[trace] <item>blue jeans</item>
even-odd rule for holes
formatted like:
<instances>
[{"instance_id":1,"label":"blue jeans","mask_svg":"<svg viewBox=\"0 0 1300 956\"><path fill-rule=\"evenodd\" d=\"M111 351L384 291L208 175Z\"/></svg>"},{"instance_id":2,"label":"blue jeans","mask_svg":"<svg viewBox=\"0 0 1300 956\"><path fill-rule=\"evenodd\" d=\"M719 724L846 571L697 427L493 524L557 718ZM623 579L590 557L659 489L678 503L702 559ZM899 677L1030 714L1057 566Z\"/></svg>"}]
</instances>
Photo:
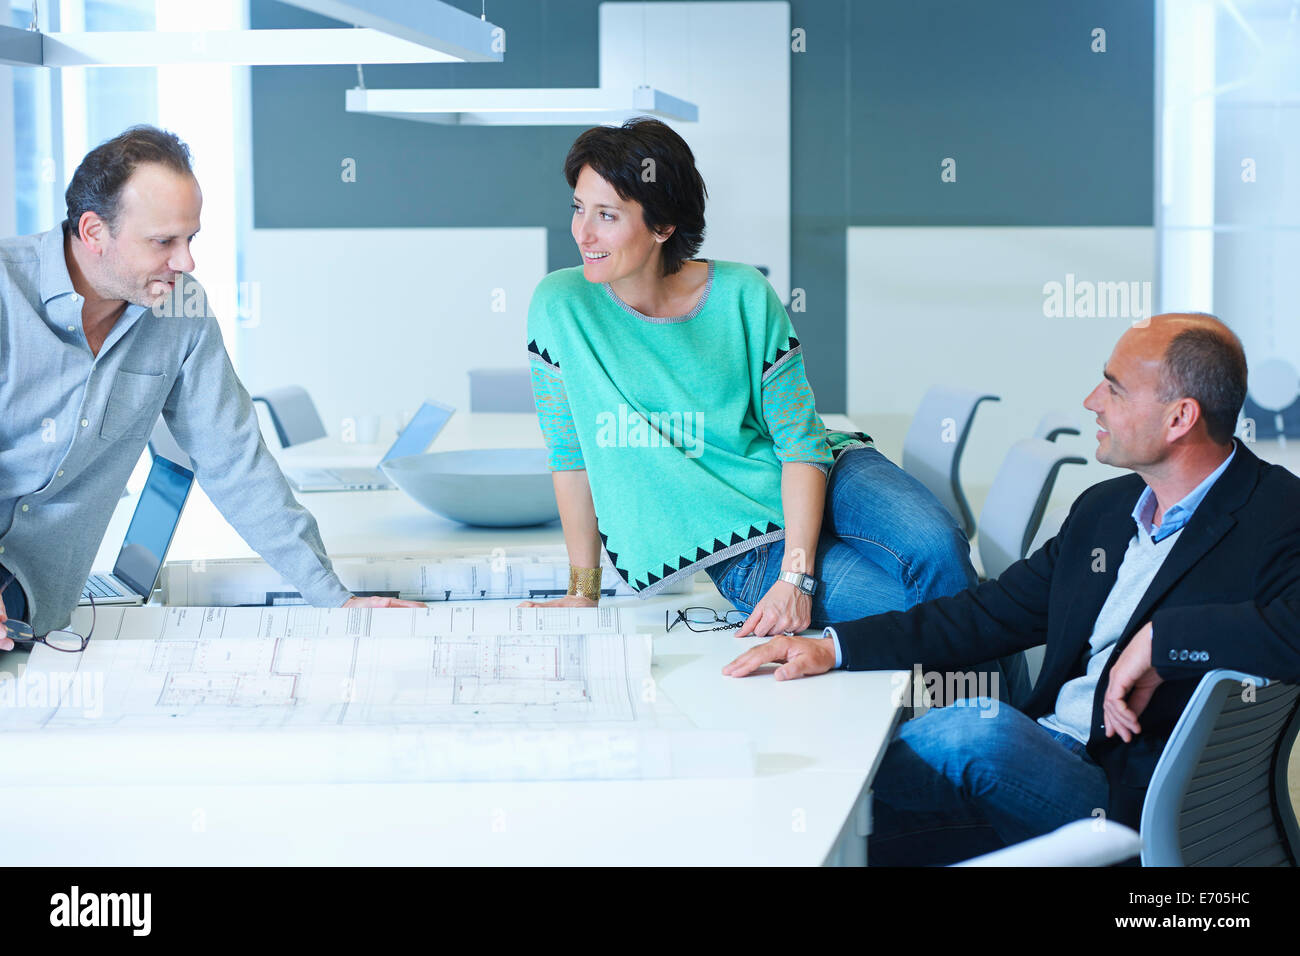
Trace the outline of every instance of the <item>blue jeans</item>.
<instances>
[{"instance_id":1,"label":"blue jeans","mask_svg":"<svg viewBox=\"0 0 1300 956\"><path fill-rule=\"evenodd\" d=\"M817 628L893 610L905 610L932 598L951 595L978 583L970 558L970 543L954 517L919 480L900 469L872 446L845 451L830 473L814 571L820 585L812 600L810 627ZM779 577L786 543L779 541L754 548L705 569L725 599L748 614ZM999 674L1000 698L1018 703L1028 691L1027 669L1021 654L974 667Z\"/></svg>"},{"instance_id":2,"label":"blue jeans","mask_svg":"<svg viewBox=\"0 0 1300 956\"><path fill-rule=\"evenodd\" d=\"M970 558L969 542L950 513L919 481L896 466L873 447L846 450L831 471L814 569L820 584L812 602L812 628L892 610L904 610L933 597L949 595L978 583ZM705 569L724 597L737 608L749 613L780 575L785 547L784 540L758 546Z\"/></svg>"},{"instance_id":3,"label":"blue jeans","mask_svg":"<svg viewBox=\"0 0 1300 956\"><path fill-rule=\"evenodd\" d=\"M1089 758L1084 745L1070 736L1047 729L1009 705L976 698L934 710L901 725L882 759L873 786L873 831L869 841L868 860L871 865L918 866L954 863L1044 834L1070 822L1104 814L1109 804L1107 779L1103 770Z\"/></svg>"}]
</instances>

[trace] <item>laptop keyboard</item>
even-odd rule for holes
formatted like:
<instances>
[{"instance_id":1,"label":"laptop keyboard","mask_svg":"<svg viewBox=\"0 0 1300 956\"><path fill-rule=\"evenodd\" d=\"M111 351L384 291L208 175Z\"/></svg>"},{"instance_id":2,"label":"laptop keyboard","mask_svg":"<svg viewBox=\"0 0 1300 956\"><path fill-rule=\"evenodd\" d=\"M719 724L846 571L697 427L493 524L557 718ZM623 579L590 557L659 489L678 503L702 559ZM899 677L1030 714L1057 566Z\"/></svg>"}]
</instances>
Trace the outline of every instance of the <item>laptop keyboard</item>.
<instances>
[{"instance_id":1,"label":"laptop keyboard","mask_svg":"<svg viewBox=\"0 0 1300 956\"><path fill-rule=\"evenodd\" d=\"M122 597L122 592L101 575L91 575L82 591L82 597L87 598L92 596L96 598L113 597Z\"/></svg>"}]
</instances>

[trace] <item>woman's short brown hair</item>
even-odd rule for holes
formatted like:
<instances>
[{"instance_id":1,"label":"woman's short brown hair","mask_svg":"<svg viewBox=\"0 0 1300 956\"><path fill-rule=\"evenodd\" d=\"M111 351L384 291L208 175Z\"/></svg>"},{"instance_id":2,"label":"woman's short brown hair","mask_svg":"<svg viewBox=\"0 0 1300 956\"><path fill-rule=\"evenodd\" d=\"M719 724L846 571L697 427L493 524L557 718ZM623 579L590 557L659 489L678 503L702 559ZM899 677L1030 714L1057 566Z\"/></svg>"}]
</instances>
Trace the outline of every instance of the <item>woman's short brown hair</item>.
<instances>
[{"instance_id":1,"label":"woman's short brown hair","mask_svg":"<svg viewBox=\"0 0 1300 956\"><path fill-rule=\"evenodd\" d=\"M587 130L578 137L566 157L564 169L567 182L573 188L583 167L588 166L610 185L621 198L638 202L642 207L644 224L654 232L670 225L676 228L662 246L662 271L665 276L678 272L685 260L694 256L703 242L705 229L704 211L707 192L690 148L678 133L659 120L643 116L631 118L620 127L598 126Z\"/></svg>"}]
</instances>

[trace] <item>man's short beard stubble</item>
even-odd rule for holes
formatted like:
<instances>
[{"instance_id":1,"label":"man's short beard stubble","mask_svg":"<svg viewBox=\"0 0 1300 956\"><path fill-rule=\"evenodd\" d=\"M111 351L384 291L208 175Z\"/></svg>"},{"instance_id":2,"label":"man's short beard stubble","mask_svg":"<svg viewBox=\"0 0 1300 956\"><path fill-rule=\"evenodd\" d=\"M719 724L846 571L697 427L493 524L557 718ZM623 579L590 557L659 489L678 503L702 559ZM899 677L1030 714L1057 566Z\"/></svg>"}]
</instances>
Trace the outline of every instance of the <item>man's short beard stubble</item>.
<instances>
[{"instance_id":1,"label":"man's short beard stubble","mask_svg":"<svg viewBox=\"0 0 1300 956\"><path fill-rule=\"evenodd\" d=\"M120 259L114 247L110 247L111 251L107 251L102 258L99 280L101 284L95 291L104 298L124 300L130 304L147 308L151 308L171 293L169 289L157 296L151 296L148 290L150 282L146 281L142 287L130 287L128 279L123 280L123 270L119 267ZM112 237L111 227L109 232Z\"/></svg>"}]
</instances>

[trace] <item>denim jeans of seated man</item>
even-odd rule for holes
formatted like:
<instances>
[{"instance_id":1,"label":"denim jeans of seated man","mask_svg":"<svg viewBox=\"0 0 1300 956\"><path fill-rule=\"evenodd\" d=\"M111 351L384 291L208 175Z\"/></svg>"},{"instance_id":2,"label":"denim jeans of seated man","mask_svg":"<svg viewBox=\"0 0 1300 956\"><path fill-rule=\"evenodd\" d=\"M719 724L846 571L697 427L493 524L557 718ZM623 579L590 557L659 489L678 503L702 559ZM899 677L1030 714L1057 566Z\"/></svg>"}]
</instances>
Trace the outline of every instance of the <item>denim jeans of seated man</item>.
<instances>
[{"instance_id":1,"label":"denim jeans of seated man","mask_svg":"<svg viewBox=\"0 0 1300 956\"><path fill-rule=\"evenodd\" d=\"M883 758L872 785L872 832L868 847L868 864L886 866L944 865L964 860L1045 834L1074 820L1094 818L1103 826L1109 800L1106 773L1090 759L1083 744L1066 734L1048 730L1013 707L980 697L933 710L901 725Z\"/></svg>"},{"instance_id":2,"label":"denim jeans of seated man","mask_svg":"<svg viewBox=\"0 0 1300 956\"><path fill-rule=\"evenodd\" d=\"M820 585L812 600L811 627L818 628L892 610L904 610L935 597L946 596L977 584L977 576L971 563L969 541L951 514L923 484L891 462L873 447L846 450L830 473L814 571ZM736 608L748 614L779 577L786 543L779 541L759 546L705 569L723 596ZM971 685L1004 701L1019 702L1030 690L1023 653L996 661L972 664L971 671L990 676L973 681Z\"/></svg>"}]
</instances>

